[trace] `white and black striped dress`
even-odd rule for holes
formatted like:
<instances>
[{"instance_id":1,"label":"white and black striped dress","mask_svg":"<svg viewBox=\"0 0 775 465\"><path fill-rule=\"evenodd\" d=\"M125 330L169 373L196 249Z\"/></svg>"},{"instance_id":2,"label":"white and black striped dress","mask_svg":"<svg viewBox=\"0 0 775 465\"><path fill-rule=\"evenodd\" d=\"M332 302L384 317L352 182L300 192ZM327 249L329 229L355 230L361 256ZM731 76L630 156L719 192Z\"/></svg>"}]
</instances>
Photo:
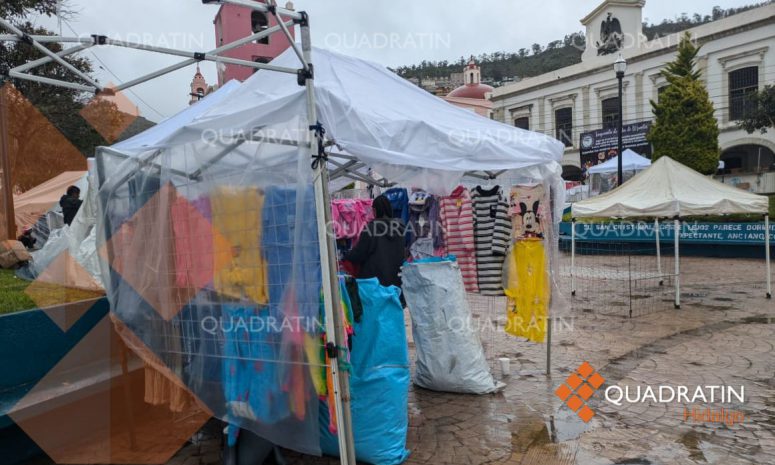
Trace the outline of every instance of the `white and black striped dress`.
<instances>
[{"instance_id":1,"label":"white and black striped dress","mask_svg":"<svg viewBox=\"0 0 775 465\"><path fill-rule=\"evenodd\" d=\"M503 295L502 276L502 270L504 258L509 245L511 234L511 222L508 212L508 202L499 186L487 190L479 186L471 191L474 219L474 228L478 283L480 293L487 295Z\"/></svg>"}]
</instances>

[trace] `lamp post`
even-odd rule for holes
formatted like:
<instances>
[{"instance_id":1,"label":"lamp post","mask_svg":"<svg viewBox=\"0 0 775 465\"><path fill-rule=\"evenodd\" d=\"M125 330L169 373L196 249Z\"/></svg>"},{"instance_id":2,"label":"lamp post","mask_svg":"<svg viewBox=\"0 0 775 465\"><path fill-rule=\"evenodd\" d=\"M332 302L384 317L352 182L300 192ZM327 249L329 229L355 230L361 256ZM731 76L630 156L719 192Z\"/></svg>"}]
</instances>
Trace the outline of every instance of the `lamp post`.
<instances>
[{"instance_id":1,"label":"lamp post","mask_svg":"<svg viewBox=\"0 0 775 465\"><path fill-rule=\"evenodd\" d=\"M614 63L614 68L618 82L618 103L619 107L618 118L618 143L617 147L618 161L618 181L617 186L621 186L624 182L623 175L623 144L622 140L623 126L623 80L627 65L626 61L620 53L618 58Z\"/></svg>"}]
</instances>

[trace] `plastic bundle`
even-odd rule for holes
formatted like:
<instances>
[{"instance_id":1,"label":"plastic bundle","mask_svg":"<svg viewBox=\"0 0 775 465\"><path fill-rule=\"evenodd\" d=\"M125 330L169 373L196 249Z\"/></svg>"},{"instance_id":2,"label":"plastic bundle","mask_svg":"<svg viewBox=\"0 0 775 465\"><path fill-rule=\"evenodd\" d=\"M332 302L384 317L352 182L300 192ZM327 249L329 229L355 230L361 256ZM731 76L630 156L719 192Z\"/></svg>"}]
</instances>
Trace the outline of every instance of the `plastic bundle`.
<instances>
[{"instance_id":1,"label":"plastic bundle","mask_svg":"<svg viewBox=\"0 0 775 465\"><path fill-rule=\"evenodd\" d=\"M456 261L452 257L443 259L427 259L405 264L402 270L403 288L412 319L412 328L417 357L415 382L418 386L437 391L480 394L496 392L503 388L504 384L495 382L490 372L479 337L472 326L470 310L466 299L462 277Z\"/></svg>"},{"instance_id":2,"label":"plastic bundle","mask_svg":"<svg viewBox=\"0 0 775 465\"><path fill-rule=\"evenodd\" d=\"M359 293L364 309L361 321L355 324L351 357L352 370L350 378L352 421L357 460L375 465L396 465L405 461L409 455L406 445L408 425L408 392L410 379L408 349L402 309L399 298L401 290L394 286L388 287L381 286L376 278L358 280ZM321 407L320 417L321 431L321 449L328 455L339 455L337 437L329 432L328 411Z\"/></svg>"}]
</instances>

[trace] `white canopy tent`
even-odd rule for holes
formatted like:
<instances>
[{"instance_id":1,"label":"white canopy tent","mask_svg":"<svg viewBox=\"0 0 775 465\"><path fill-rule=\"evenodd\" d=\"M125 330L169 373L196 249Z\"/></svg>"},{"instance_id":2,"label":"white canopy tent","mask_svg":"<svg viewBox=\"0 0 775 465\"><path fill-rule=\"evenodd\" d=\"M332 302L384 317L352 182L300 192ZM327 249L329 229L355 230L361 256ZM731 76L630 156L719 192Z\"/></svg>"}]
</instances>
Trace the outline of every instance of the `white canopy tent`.
<instances>
[{"instance_id":1,"label":"white canopy tent","mask_svg":"<svg viewBox=\"0 0 775 465\"><path fill-rule=\"evenodd\" d=\"M624 171L641 171L651 166L651 161L647 158L642 156L630 149L623 150L622 159L622 167ZM589 174L616 173L618 170L619 157L617 156L610 159L605 162L592 167L588 171Z\"/></svg>"},{"instance_id":2,"label":"white canopy tent","mask_svg":"<svg viewBox=\"0 0 775 465\"><path fill-rule=\"evenodd\" d=\"M448 194L459 183L504 178L510 182L547 184L553 192L556 218L560 218L564 195L560 163L564 147L560 142L548 136L512 127L455 107L400 78L383 66L309 46L302 26L302 51L292 47L270 64L279 68L314 64L307 73L303 67L297 75L260 71L202 113L157 139L139 145L125 144L97 150L102 206L141 169L154 169L184 186L187 192L194 192L204 179L234 178L236 173L279 173L278 178L308 171L311 163L323 279L323 299L327 325L326 334L345 340L334 311L339 301L335 254L330 218L329 180L343 177L383 186L383 181L372 178L366 170L373 169L390 182L424 188L431 192ZM343 464L352 453L346 374L333 365L337 413L343 424L339 439ZM110 230L108 214L102 229Z\"/></svg>"},{"instance_id":3,"label":"white canopy tent","mask_svg":"<svg viewBox=\"0 0 775 465\"><path fill-rule=\"evenodd\" d=\"M675 223L674 235L675 247L676 308L680 308L680 273L679 250L680 222L682 217L702 215L764 214L767 280L767 298L771 297L770 245L769 222L769 203L767 197L750 193L713 180L667 157L660 157L652 166L621 186L603 195L573 204L572 215L574 226L572 230L572 250L571 267L572 291L575 292L575 280L573 274L575 262L575 219L580 218L606 218L655 217L657 256L659 264L659 218L673 218Z\"/></svg>"}]
</instances>

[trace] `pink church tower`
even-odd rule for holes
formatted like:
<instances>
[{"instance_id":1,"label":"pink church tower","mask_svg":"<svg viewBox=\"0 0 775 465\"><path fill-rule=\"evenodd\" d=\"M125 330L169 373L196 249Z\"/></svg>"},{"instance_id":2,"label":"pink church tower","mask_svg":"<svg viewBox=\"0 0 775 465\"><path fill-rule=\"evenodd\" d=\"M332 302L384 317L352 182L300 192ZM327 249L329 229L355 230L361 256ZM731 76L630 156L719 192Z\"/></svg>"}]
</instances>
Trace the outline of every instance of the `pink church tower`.
<instances>
[{"instance_id":1,"label":"pink church tower","mask_svg":"<svg viewBox=\"0 0 775 465\"><path fill-rule=\"evenodd\" d=\"M277 25L274 15L231 4L226 4L221 6L214 20L216 39L216 48ZM223 56L244 60L263 63L267 63L289 48L289 43L281 30L265 38L242 46L224 53ZM218 82L220 86L233 79L243 81L252 75L255 69L237 65L218 65ZM293 4L289 1L284 8L293 10ZM289 28L291 33L295 37L293 28ZM263 3L267 2L263 0L254 0Z\"/></svg>"}]
</instances>

